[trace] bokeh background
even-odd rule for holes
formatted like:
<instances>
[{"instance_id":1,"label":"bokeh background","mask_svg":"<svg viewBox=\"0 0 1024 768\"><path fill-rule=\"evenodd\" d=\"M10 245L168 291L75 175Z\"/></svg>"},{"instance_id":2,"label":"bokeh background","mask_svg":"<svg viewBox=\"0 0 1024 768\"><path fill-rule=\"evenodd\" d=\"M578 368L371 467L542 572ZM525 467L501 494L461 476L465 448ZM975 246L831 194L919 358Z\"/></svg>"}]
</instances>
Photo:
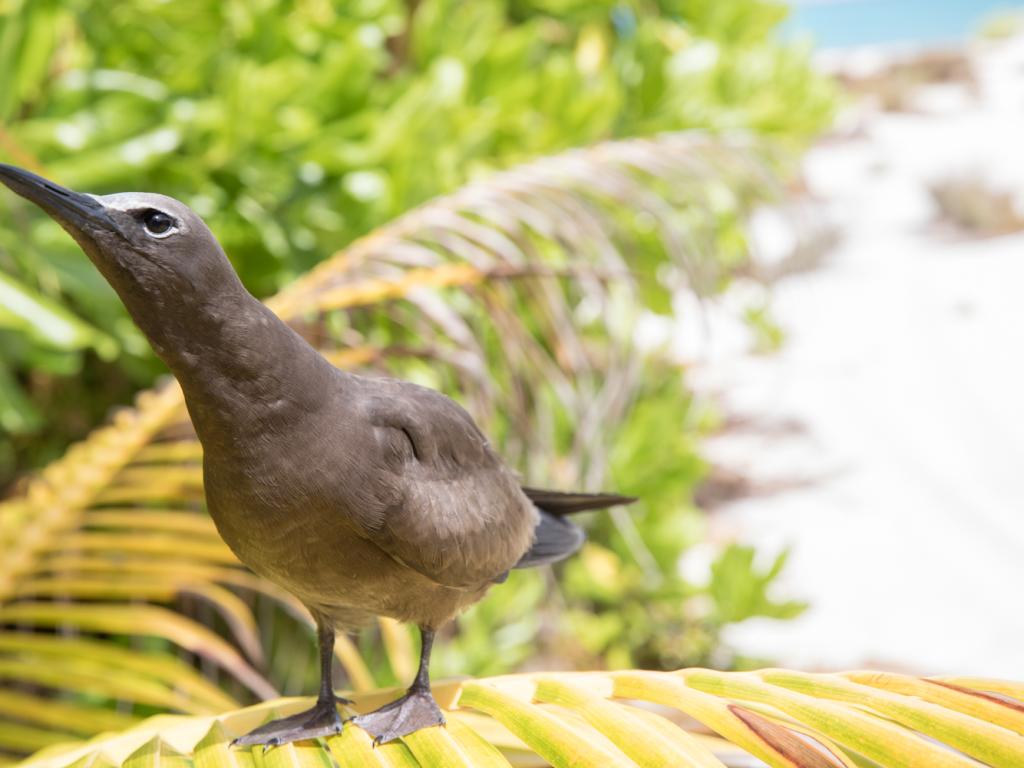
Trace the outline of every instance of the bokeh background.
<instances>
[{"instance_id":1,"label":"bokeh background","mask_svg":"<svg viewBox=\"0 0 1024 768\"><path fill-rule=\"evenodd\" d=\"M9 0L0 4L0 157L86 191L154 190L181 198L207 218L252 293L277 300L295 325L351 367L408 376L462 399L528 480L566 487L608 487L643 497L632 512L592 516L583 553L553 574L518 573L454 626L436 651L438 675L548 668L831 666L1024 676L1015 593L1024 576L1020 457L1024 441L1023 303L1024 27L1015 3L846 0L787 4L757 0L379 0L275 2ZM242 704L265 692L308 693L315 679L311 639L293 605L243 576L204 517L197 450L180 415L171 414L128 465L81 501L73 492L95 468L38 475L102 424L120 446L132 432L118 412L165 373L115 297L68 236L20 199L0 195L0 490L0 695L0 759L163 711L198 711L194 702L103 687L100 659L180 665ZM412 638L385 624L340 650L350 685L372 687L405 679ZM55 698L93 714L69 733L24 705ZM39 671L80 639L77 675L64 687ZM182 641L198 625L244 651L238 661ZM479 280L438 268L467 263L486 271ZM567 150L631 138L630 150ZM379 289L398 274L415 290ZM657 137L692 130L685 142Z\"/></svg>"}]
</instances>

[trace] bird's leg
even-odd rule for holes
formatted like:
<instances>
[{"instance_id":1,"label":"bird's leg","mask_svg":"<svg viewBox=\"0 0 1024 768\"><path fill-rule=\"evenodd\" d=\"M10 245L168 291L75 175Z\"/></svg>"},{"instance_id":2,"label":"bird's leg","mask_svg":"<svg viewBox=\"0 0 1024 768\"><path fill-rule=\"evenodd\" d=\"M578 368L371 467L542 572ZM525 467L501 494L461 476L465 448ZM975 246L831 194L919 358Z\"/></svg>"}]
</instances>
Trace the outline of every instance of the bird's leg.
<instances>
[{"instance_id":1,"label":"bird's leg","mask_svg":"<svg viewBox=\"0 0 1024 768\"><path fill-rule=\"evenodd\" d=\"M291 716L272 721L235 740L232 744L241 746L261 744L273 746L300 740L317 738L339 733L342 728L342 721L336 709L336 703L348 704L352 702L334 695L332 681L332 668L335 633L333 625L317 616L317 629L321 677L319 693L313 708Z\"/></svg>"},{"instance_id":2,"label":"bird's leg","mask_svg":"<svg viewBox=\"0 0 1024 768\"><path fill-rule=\"evenodd\" d=\"M373 736L375 743L385 743L430 726L443 725L446 721L431 692L429 676L429 663L434 634L433 630L421 627L421 653L418 671L412 685L402 697L372 712L354 717L351 721Z\"/></svg>"}]
</instances>

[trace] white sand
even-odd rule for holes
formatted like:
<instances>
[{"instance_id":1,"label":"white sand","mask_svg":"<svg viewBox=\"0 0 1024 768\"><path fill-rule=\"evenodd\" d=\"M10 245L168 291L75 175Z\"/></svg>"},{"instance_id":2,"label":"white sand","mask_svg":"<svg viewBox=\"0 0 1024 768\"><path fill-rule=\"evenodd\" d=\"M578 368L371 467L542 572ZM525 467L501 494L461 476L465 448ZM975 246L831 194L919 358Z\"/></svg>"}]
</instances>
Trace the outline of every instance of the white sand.
<instances>
[{"instance_id":1,"label":"white sand","mask_svg":"<svg viewBox=\"0 0 1024 768\"><path fill-rule=\"evenodd\" d=\"M1024 192L1024 40L977 52L978 97L955 86L934 87L920 94L921 114L871 114L864 122L861 137L825 142L807 158L806 171L811 188L841 228L843 239L818 270L784 279L774 289L773 312L787 333L787 345L774 356L760 357L744 352L729 311L710 310L710 334L697 351L695 378L702 392L722 399L729 413L752 419L751 427L717 436L707 447L713 459L763 482L811 480L810 485L733 502L712 517L714 536L755 542L768 553L788 545L793 553L779 593L809 599L813 608L793 622L750 621L729 632L729 642L746 653L767 655L788 666L840 668L873 665L936 673L968 673L1024 679L1024 234L986 239L956 238L937 230L928 182L968 170L998 184ZM770 429L796 423L801 429Z\"/></svg>"}]
</instances>

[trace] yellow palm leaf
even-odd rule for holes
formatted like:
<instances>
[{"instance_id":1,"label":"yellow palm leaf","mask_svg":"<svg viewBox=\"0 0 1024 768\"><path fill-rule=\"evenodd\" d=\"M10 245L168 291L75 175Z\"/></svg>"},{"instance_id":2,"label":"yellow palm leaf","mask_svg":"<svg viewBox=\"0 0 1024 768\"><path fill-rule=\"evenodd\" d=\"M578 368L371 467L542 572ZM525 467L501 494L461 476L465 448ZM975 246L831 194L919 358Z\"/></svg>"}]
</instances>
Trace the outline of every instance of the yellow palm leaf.
<instances>
[{"instance_id":1,"label":"yellow palm leaf","mask_svg":"<svg viewBox=\"0 0 1024 768\"><path fill-rule=\"evenodd\" d=\"M527 766L587 767L634 766L710 767L763 765L808 768L845 768L867 764L895 768L910 766L1018 766L1024 764L1024 741L1019 734L950 706L930 703L904 691L920 678L879 675L871 686L837 683L837 676L771 670L739 673L684 670L678 672L540 673L444 684L448 726L424 729L395 743L374 748L370 736L349 723L340 736L265 750L230 748L230 739L274 715L286 715L309 705L300 699L280 700L212 717L159 716L116 735L42 751L20 768L67 768L83 764L137 767L165 760L175 768L246 768L255 765L377 768ZM703 727L724 737L716 740L689 733L679 723L676 712L685 712ZM1005 698L1004 707L1019 710L1023 702ZM763 707L781 712L784 716L765 715ZM969 695L989 695L985 691L967 689ZM895 721L893 713L915 713ZM845 705L835 704L840 691Z\"/></svg>"},{"instance_id":2,"label":"yellow palm leaf","mask_svg":"<svg viewBox=\"0 0 1024 768\"><path fill-rule=\"evenodd\" d=\"M741 141L686 134L605 144L529 163L424 205L336 254L267 302L322 349L337 366L399 373L457 394L529 478L582 486L598 484L606 461L596 432L621 422L639 382L639 356L633 344L633 324L662 266L696 285L715 281L722 269L711 253L715 225L707 189L729 183L738 199L771 192L772 182L754 148ZM21 708L6 704L16 722L0 730L0 753L26 753L61 739L128 722L104 719L112 709L133 721L157 709L200 715L277 693L263 672L267 621L257 623L254 612L269 603L306 622L305 610L281 589L247 571L217 537L204 508L200 445L196 440L175 381L148 391L27 483L22 493L0 505L0 623L19 632L0 632L0 673L34 697ZM412 666L411 642L405 630L385 623L382 631L395 674L406 677ZM366 691L377 684L354 645L343 637L336 650L355 688ZM180 744L167 740L137 745L136 762L179 761ZM480 746L425 739L409 747L413 755L465 752L480 761ZM72 728L59 728L38 702L63 697L82 714ZM558 445L558 424L574 423L573 446ZM296 751L289 760L304 761L309 753ZM84 649L108 649L89 658ZM196 666L177 657L191 653Z\"/></svg>"}]
</instances>

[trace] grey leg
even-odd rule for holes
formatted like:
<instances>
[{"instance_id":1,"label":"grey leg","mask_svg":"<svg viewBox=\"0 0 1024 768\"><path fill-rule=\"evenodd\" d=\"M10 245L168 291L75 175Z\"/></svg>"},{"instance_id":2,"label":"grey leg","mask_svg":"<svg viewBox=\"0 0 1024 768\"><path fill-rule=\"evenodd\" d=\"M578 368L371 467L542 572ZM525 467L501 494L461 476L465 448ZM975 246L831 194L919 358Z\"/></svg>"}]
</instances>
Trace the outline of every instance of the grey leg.
<instances>
[{"instance_id":1,"label":"grey leg","mask_svg":"<svg viewBox=\"0 0 1024 768\"><path fill-rule=\"evenodd\" d=\"M445 724L445 719L431 692L429 676L429 664L434 635L433 630L421 627L421 654L418 670L413 682L404 696L372 712L354 717L351 722L365 730L374 737L375 743L384 743L403 737L423 728Z\"/></svg>"},{"instance_id":2,"label":"grey leg","mask_svg":"<svg viewBox=\"0 0 1024 768\"><path fill-rule=\"evenodd\" d=\"M332 681L333 652L335 635L333 626L317 617L317 631L319 650L321 681L317 700L312 708L292 716L272 721L235 740L232 744L242 746L261 744L273 746L300 740L311 739L339 733L342 728L342 722L336 707L337 703L352 703L334 695Z\"/></svg>"}]
</instances>

